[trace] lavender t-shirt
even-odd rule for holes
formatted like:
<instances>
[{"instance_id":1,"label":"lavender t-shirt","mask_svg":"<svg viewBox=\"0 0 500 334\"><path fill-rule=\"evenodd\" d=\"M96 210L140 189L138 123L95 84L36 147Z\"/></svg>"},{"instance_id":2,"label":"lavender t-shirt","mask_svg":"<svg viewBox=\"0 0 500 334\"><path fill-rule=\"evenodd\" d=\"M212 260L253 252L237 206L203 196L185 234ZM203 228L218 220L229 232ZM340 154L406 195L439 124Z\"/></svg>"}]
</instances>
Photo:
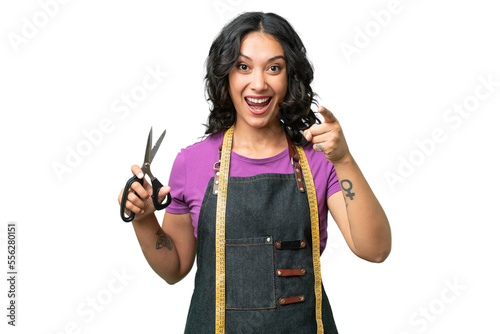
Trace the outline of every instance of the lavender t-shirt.
<instances>
[{"instance_id":1,"label":"lavender t-shirt","mask_svg":"<svg viewBox=\"0 0 500 334\"><path fill-rule=\"evenodd\" d=\"M192 222L196 237L200 209L209 181L214 175L213 165L218 161L218 149L223 140L223 132L208 136L203 140L181 150L174 162L170 176L169 185L171 189L172 202L166 210L174 214L180 214L191 213ZM314 151L311 145L306 145L304 149L313 177L316 190L320 220L320 248L322 253L326 245L327 239L327 200L331 195L340 190L340 185L333 164L327 161L323 153ZM231 157L229 177L248 177L264 173L271 173L292 174L293 170L287 149L274 156L263 159L253 159L242 156L231 151Z\"/></svg>"}]
</instances>

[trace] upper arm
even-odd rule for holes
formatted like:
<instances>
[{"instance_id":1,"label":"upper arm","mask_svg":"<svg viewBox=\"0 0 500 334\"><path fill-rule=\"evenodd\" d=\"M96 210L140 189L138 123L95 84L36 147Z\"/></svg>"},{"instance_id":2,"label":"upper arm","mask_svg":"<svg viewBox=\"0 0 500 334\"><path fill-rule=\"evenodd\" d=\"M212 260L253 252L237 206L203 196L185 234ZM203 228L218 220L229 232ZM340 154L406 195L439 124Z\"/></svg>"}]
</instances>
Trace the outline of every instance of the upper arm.
<instances>
[{"instance_id":1,"label":"upper arm","mask_svg":"<svg viewBox=\"0 0 500 334\"><path fill-rule=\"evenodd\" d=\"M343 196L342 191L337 191L328 198L327 203L328 208L331 214L339 228L350 249L355 253L355 247L354 243L352 239L350 227L347 212L346 204Z\"/></svg>"},{"instance_id":2,"label":"upper arm","mask_svg":"<svg viewBox=\"0 0 500 334\"><path fill-rule=\"evenodd\" d=\"M196 239L194 235L194 230L190 213L182 214L173 214L166 211L163 219L162 228L166 234L170 237L177 251L179 260L179 272L181 278L188 274L193 265L196 253Z\"/></svg>"}]
</instances>

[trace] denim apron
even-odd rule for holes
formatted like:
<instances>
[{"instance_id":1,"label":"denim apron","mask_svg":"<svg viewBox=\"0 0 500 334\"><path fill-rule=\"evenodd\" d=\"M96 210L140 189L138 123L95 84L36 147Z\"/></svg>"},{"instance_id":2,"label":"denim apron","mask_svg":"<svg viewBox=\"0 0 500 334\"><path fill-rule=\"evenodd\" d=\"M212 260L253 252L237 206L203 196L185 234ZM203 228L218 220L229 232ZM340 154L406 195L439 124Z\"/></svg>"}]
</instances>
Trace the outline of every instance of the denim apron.
<instances>
[{"instance_id":1,"label":"denim apron","mask_svg":"<svg viewBox=\"0 0 500 334\"><path fill-rule=\"evenodd\" d=\"M227 192L226 225L225 231L226 241L226 272L225 333L317 333L315 301L310 214L307 194L299 191L291 163L290 174L267 173L249 177L229 177ZM215 227L217 204L217 195L213 192L215 178L211 178L205 193L199 216L197 246L197 270L194 289L185 330L187 334L215 333ZM322 316L324 333L337 334L331 308L323 288L322 290Z\"/></svg>"}]
</instances>

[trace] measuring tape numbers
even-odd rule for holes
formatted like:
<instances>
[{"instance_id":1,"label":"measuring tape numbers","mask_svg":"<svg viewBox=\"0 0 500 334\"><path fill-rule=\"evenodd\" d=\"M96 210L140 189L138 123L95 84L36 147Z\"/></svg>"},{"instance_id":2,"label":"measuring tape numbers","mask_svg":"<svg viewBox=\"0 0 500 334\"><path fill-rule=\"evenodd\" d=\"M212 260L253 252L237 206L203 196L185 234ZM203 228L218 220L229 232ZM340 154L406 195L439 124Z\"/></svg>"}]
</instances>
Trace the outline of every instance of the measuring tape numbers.
<instances>
[{"instance_id":1,"label":"measuring tape numbers","mask_svg":"<svg viewBox=\"0 0 500 334\"><path fill-rule=\"evenodd\" d=\"M223 334L225 330L225 223L227 196L228 178L234 126L233 126L225 132L220 160L219 182L216 217L216 276L216 313L215 332L218 334Z\"/></svg>"},{"instance_id":2,"label":"measuring tape numbers","mask_svg":"<svg viewBox=\"0 0 500 334\"><path fill-rule=\"evenodd\" d=\"M322 334L324 333L322 318L322 296L321 277L320 254L319 214L318 210L316 193L312 174L304 151L302 147L298 146L296 147L300 157L300 163L302 168L310 210L312 241L312 251L313 259L314 277L315 281L314 286L316 301L315 309L316 311L317 333Z\"/></svg>"}]
</instances>

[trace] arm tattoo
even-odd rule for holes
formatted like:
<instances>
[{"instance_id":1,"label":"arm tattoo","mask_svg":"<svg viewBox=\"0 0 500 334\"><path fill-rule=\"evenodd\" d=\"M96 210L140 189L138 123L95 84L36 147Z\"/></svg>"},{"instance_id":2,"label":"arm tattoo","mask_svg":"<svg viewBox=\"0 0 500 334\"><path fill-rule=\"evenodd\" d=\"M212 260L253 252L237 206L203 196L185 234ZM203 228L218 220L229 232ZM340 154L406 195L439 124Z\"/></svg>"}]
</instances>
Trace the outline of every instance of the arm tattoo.
<instances>
[{"instance_id":1,"label":"arm tattoo","mask_svg":"<svg viewBox=\"0 0 500 334\"><path fill-rule=\"evenodd\" d=\"M158 249L158 250L164 247L165 247L169 250L172 250L173 246L173 244L171 239L161 228L157 231L156 235L158 235L158 238L156 244L156 249Z\"/></svg>"},{"instance_id":2,"label":"arm tattoo","mask_svg":"<svg viewBox=\"0 0 500 334\"><path fill-rule=\"evenodd\" d=\"M345 196L351 199L352 201L355 194L354 192L351 192L353 186L351 181L347 179L345 179L341 181L341 185L342 189L346 192ZM347 188L345 185L347 182Z\"/></svg>"}]
</instances>

